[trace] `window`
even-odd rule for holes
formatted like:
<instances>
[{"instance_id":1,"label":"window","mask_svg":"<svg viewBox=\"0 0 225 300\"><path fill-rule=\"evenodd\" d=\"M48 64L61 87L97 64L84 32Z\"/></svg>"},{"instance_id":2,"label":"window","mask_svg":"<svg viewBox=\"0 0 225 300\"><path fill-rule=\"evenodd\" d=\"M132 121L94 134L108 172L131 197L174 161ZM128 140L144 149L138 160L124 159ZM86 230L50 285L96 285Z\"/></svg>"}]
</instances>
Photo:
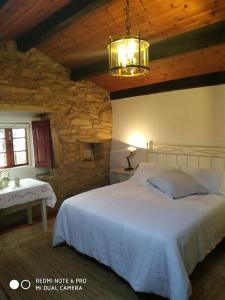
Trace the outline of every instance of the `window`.
<instances>
[{"instance_id":1,"label":"window","mask_svg":"<svg viewBox=\"0 0 225 300\"><path fill-rule=\"evenodd\" d=\"M20 126L22 127L8 128L0 127L0 168L7 168L25 165L29 164L28 156L27 133L27 129L28 128Z\"/></svg>"}]
</instances>

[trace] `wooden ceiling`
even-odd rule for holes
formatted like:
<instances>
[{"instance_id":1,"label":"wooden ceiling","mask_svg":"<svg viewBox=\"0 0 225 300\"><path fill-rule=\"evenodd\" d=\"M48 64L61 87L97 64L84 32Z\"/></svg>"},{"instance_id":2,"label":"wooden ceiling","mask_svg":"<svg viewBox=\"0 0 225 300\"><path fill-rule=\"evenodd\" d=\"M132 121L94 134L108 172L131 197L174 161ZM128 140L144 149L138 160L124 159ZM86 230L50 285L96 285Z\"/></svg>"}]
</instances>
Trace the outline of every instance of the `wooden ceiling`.
<instances>
[{"instance_id":1,"label":"wooden ceiling","mask_svg":"<svg viewBox=\"0 0 225 300\"><path fill-rule=\"evenodd\" d=\"M79 79L84 76L109 90L110 92L153 84L183 78L216 72L225 71L225 0L130 0L130 13L132 32L135 36L139 31L143 37L150 40L152 47L150 51L150 71L149 76L126 79L115 78L107 74L107 56L106 47L110 34L114 39L124 34L124 0L105 1L101 0L95 1L79 0L8 0L5 5L0 8L0 39L17 39L19 49L26 50L33 45L41 51L72 70L73 78Z\"/></svg>"},{"instance_id":2,"label":"wooden ceiling","mask_svg":"<svg viewBox=\"0 0 225 300\"><path fill-rule=\"evenodd\" d=\"M88 64L99 58L101 55L106 53L106 46L109 41L109 35L115 38L125 34L123 4L124 0L114 0L82 16L63 30L56 34L38 47L42 51L47 53L52 57L66 66L74 68L84 64ZM203 27L212 23L225 19L225 0L214 1L210 0L191 1L177 0L179 1L163 0L131 0L130 5L130 13L132 28L132 32L135 36L140 31L142 36L154 43L155 42L180 33L192 30L196 28Z\"/></svg>"},{"instance_id":3,"label":"wooden ceiling","mask_svg":"<svg viewBox=\"0 0 225 300\"><path fill-rule=\"evenodd\" d=\"M150 71L148 75L143 77L123 78L119 78L113 77L108 74L104 74L96 76L90 77L90 79L99 85L112 92L119 90L127 89L131 87L135 87L173 80L183 78L205 74L210 73L217 72L222 70L225 71L225 43L196 51L189 52L181 55L177 55L171 57L153 61L150 65Z\"/></svg>"},{"instance_id":4,"label":"wooden ceiling","mask_svg":"<svg viewBox=\"0 0 225 300\"><path fill-rule=\"evenodd\" d=\"M35 26L43 21L55 12L59 10L67 4L70 3L70 0L17 0L9 0L0 10L0 35L1 39L16 39L21 36Z\"/></svg>"}]
</instances>

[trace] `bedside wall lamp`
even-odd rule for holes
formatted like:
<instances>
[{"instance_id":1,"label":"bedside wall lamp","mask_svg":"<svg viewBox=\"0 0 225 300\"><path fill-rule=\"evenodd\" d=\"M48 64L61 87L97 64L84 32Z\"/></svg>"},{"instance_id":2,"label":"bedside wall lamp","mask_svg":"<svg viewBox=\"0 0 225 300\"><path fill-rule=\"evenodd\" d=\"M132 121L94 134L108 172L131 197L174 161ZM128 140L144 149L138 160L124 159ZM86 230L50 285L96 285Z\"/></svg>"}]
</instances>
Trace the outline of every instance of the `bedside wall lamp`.
<instances>
[{"instance_id":1,"label":"bedside wall lamp","mask_svg":"<svg viewBox=\"0 0 225 300\"><path fill-rule=\"evenodd\" d=\"M128 165L128 168L125 168L126 172L127 171L135 169L131 166L131 162L130 161L135 155L136 148L131 146L127 147L127 150L130 152L128 156L126 157Z\"/></svg>"}]
</instances>

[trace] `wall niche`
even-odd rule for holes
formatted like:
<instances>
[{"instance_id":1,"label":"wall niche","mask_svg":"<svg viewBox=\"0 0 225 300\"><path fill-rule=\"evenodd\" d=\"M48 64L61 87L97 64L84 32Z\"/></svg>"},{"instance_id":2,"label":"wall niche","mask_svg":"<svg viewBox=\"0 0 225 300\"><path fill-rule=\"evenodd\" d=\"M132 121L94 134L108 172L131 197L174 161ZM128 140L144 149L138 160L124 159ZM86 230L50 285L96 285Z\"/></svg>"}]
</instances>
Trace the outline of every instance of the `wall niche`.
<instances>
[{"instance_id":1,"label":"wall niche","mask_svg":"<svg viewBox=\"0 0 225 300\"><path fill-rule=\"evenodd\" d=\"M83 140L79 140L80 144L80 160L83 161L97 161L104 160L106 159L106 155L108 151L108 149L107 145L109 141L110 140L97 140L81 139Z\"/></svg>"}]
</instances>

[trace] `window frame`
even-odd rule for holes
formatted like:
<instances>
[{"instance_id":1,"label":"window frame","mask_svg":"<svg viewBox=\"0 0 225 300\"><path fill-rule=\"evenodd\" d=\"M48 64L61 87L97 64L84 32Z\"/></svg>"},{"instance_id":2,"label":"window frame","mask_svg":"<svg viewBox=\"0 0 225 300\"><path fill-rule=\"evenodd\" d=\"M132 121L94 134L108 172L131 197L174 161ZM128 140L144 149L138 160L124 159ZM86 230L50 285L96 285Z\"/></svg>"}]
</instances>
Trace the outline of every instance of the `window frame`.
<instances>
[{"instance_id":1,"label":"window frame","mask_svg":"<svg viewBox=\"0 0 225 300\"><path fill-rule=\"evenodd\" d=\"M7 144L6 143L6 148L7 166L0 166L0 169L11 169L15 168L31 166L32 164L31 145L31 133L30 124L28 123L7 123L3 122L5 123L0 123L0 128L3 129L11 129L11 135L12 133L12 129L25 128L26 149L27 161L27 163L21 164L15 164L14 157L14 152L18 152L20 151L15 151L13 150L13 146L8 146L9 147L12 149L8 150L12 152L10 156L8 153L7 148ZM12 140L14 139L11 136ZM14 163L14 164L12 163L13 161ZM9 160L9 164L8 162Z\"/></svg>"}]
</instances>

